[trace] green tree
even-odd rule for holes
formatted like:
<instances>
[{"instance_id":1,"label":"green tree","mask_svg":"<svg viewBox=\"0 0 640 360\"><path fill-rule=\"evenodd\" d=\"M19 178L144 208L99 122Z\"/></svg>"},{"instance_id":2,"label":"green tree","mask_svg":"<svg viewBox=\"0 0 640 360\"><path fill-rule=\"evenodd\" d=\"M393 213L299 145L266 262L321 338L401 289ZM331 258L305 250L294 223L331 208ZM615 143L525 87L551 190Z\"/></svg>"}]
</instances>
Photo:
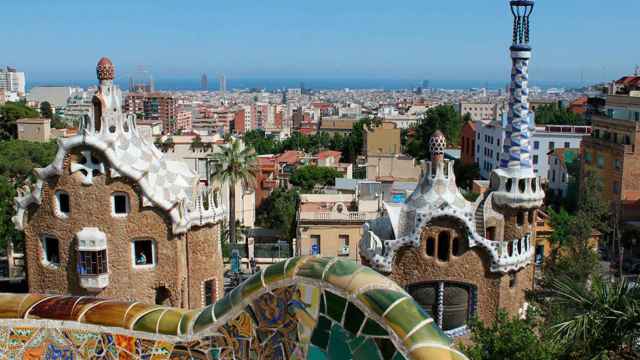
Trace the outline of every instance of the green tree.
<instances>
[{"instance_id":1,"label":"green tree","mask_svg":"<svg viewBox=\"0 0 640 360\"><path fill-rule=\"evenodd\" d=\"M13 241L17 248L22 247L22 234L15 229L10 217L15 216L14 205L14 200L17 188L24 185L27 180L35 181L33 173L33 169L45 166L52 162L57 150L57 146L54 142L46 143L40 143L15 140L9 140L5 141L0 141L0 248L4 248L9 240Z\"/></svg>"},{"instance_id":2,"label":"green tree","mask_svg":"<svg viewBox=\"0 0 640 360\"><path fill-rule=\"evenodd\" d=\"M256 224L263 227L277 230L290 241L295 236L296 228L296 215L299 202L299 196L297 190L286 190L281 188L277 188L272 192L268 198L263 201L261 205L256 211Z\"/></svg>"},{"instance_id":3,"label":"green tree","mask_svg":"<svg viewBox=\"0 0 640 360\"><path fill-rule=\"evenodd\" d=\"M258 172L257 161L254 149L248 146L243 146L240 140L233 139L226 145L219 146L219 151L209 155L213 170L211 176L211 181L216 182L223 186L227 184L229 188L229 214L230 232L229 237L232 244L236 243L235 188L237 184L241 184L244 189L251 189L255 188L256 177Z\"/></svg>"},{"instance_id":4,"label":"green tree","mask_svg":"<svg viewBox=\"0 0 640 360\"><path fill-rule=\"evenodd\" d=\"M441 105L433 108L429 109L419 121L417 125L413 127L413 136L408 141L405 152L410 155L418 159L427 159L430 157L429 150L429 141L431 137L436 130L442 131L446 138L448 145L455 146L459 144L461 131L463 124L463 119L452 105Z\"/></svg>"},{"instance_id":5,"label":"green tree","mask_svg":"<svg viewBox=\"0 0 640 360\"><path fill-rule=\"evenodd\" d=\"M0 249L4 249L5 249L9 241L13 241L14 245L19 246L22 242L22 236L21 232L17 231L11 219L15 214L14 207L14 200L17 194L16 192L15 185L6 177L0 175ZM0 253L4 251L0 250Z\"/></svg>"},{"instance_id":6,"label":"green tree","mask_svg":"<svg viewBox=\"0 0 640 360\"><path fill-rule=\"evenodd\" d=\"M574 113L565 108L561 108L556 104L551 104L549 105L542 105L538 107L535 112L535 122L539 125L586 125L585 119L580 115Z\"/></svg>"},{"instance_id":7,"label":"green tree","mask_svg":"<svg viewBox=\"0 0 640 360\"><path fill-rule=\"evenodd\" d=\"M564 348L565 358L572 359L637 359L640 354L636 351L640 340L640 287L632 286L625 281L609 282L596 277L589 286L585 287L569 279L565 281L558 281L553 284L551 302L564 309L565 316L552 319L552 328L555 340Z\"/></svg>"},{"instance_id":8,"label":"green tree","mask_svg":"<svg viewBox=\"0 0 640 360\"><path fill-rule=\"evenodd\" d=\"M17 137L17 129L16 120L23 118L35 118L39 117L39 113L33 109L20 102L8 102L4 105L0 106L0 140L5 140Z\"/></svg>"},{"instance_id":9,"label":"green tree","mask_svg":"<svg viewBox=\"0 0 640 360\"><path fill-rule=\"evenodd\" d=\"M316 185L320 186L335 185L335 179L342 176L335 168L312 166L302 166L297 168L289 178L290 183L305 192L309 192L313 190Z\"/></svg>"},{"instance_id":10,"label":"green tree","mask_svg":"<svg viewBox=\"0 0 640 360\"><path fill-rule=\"evenodd\" d=\"M54 115L51 104L47 101L43 101L40 105L40 114L42 118L53 119Z\"/></svg>"},{"instance_id":11,"label":"green tree","mask_svg":"<svg viewBox=\"0 0 640 360\"><path fill-rule=\"evenodd\" d=\"M456 178L456 182L457 186L469 190L472 188L473 182L475 180L480 179L480 170L477 164L473 164L467 165L463 164L460 160L456 160L454 164L454 171Z\"/></svg>"},{"instance_id":12,"label":"green tree","mask_svg":"<svg viewBox=\"0 0 640 360\"><path fill-rule=\"evenodd\" d=\"M548 360L557 359L557 347L538 336L536 323L530 319L523 320L509 317L504 311L500 311L495 320L489 327L477 320L471 323L471 339L472 345L463 346L463 351L471 360Z\"/></svg>"},{"instance_id":13,"label":"green tree","mask_svg":"<svg viewBox=\"0 0 640 360\"><path fill-rule=\"evenodd\" d=\"M190 145L190 150L194 152L201 150L204 148L204 145L200 136L201 135L196 135L192 140L191 144Z\"/></svg>"}]
</instances>

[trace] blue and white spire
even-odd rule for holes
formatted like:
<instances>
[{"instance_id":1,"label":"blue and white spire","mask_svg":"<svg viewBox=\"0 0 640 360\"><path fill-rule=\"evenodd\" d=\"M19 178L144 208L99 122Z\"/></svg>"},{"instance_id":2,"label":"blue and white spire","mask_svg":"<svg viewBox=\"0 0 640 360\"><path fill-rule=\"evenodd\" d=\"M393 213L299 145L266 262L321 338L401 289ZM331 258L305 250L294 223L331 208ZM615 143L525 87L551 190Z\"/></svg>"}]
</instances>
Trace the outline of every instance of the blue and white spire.
<instances>
[{"instance_id":1,"label":"blue and white spire","mask_svg":"<svg viewBox=\"0 0 640 360\"><path fill-rule=\"evenodd\" d=\"M528 68L531 55L531 48L529 44L529 19L534 7L534 0L516 0L510 1L511 11L514 17L513 34L513 43L511 47L512 67L509 104L508 121L500 166L504 169L519 169L532 171L532 165L530 153L530 136L531 116L528 98L529 94L528 81L529 81Z\"/></svg>"}]
</instances>

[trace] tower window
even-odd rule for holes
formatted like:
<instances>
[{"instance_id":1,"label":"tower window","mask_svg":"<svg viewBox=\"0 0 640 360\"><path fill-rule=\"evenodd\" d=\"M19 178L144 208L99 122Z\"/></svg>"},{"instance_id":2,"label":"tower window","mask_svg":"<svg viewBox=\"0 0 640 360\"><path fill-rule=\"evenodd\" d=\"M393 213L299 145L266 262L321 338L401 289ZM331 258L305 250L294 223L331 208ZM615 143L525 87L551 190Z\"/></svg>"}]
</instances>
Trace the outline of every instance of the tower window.
<instances>
[{"instance_id":1,"label":"tower window","mask_svg":"<svg viewBox=\"0 0 640 360\"><path fill-rule=\"evenodd\" d=\"M535 211L530 211L528 215L528 221L531 226L533 226L534 222L535 215Z\"/></svg>"},{"instance_id":2,"label":"tower window","mask_svg":"<svg viewBox=\"0 0 640 360\"><path fill-rule=\"evenodd\" d=\"M123 193L114 193L112 196L112 214L115 216L126 216L129 212L129 203L127 194Z\"/></svg>"},{"instance_id":3,"label":"tower window","mask_svg":"<svg viewBox=\"0 0 640 360\"><path fill-rule=\"evenodd\" d=\"M412 297L426 310L431 314L436 322L444 331L455 330L463 328L475 312L475 292L471 286L465 284L461 284L444 282L418 284L409 286L407 290Z\"/></svg>"},{"instance_id":4,"label":"tower window","mask_svg":"<svg viewBox=\"0 0 640 360\"><path fill-rule=\"evenodd\" d=\"M57 238L47 235L43 237L42 243L43 247L44 262L48 264L55 265L60 265L59 248L59 242Z\"/></svg>"},{"instance_id":5,"label":"tower window","mask_svg":"<svg viewBox=\"0 0 640 360\"><path fill-rule=\"evenodd\" d=\"M518 226L522 226L524 225L525 213L523 212L518 212L518 213L516 217L516 221Z\"/></svg>"},{"instance_id":6,"label":"tower window","mask_svg":"<svg viewBox=\"0 0 640 360\"><path fill-rule=\"evenodd\" d=\"M67 217L70 212L70 199L69 194L63 191L59 191L57 192L56 193L56 199L58 214L56 214L63 217Z\"/></svg>"},{"instance_id":7,"label":"tower window","mask_svg":"<svg viewBox=\"0 0 640 360\"><path fill-rule=\"evenodd\" d=\"M510 288L514 288L517 284L517 275L514 271L513 273L509 273L509 286Z\"/></svg>"},{"instance_id":8,"label":"tower window","mask_svg":"<svg viewBox=\"0 0 640 360\"><path fill-rule=\"evenodd\" d=\"M486 232L486 238L489 240L495 240L496 236L496 227L492 226L491 227L487 227Z\"/></svg>"},{"instance_id":9,"label":"tower window","mask_svg":"<svg viewBox=\"0 0 640 360\"><path fill-rule=\"evenodd\" d=\"M441 261L448 261L449 259L450 245L450 236L448 232L447 232L442 231L438 236L438 249L437 247L438 259Z\"/></svg>"},{"instance_id":10,"label":"tower window","mask_svg":"<svg viewBox=\"0 0 640 360\"><path fill-rule=\"evenodd\" d=\"M426 251L427 256L433 257L435 254L435 239L432 237L427 238Z\"/></svg>"},{"instance_id":11,"label":"tower window","mask_svg":"<svg viewBox=\"0 0 640 360\"><path fill-rule=\"evenodd\" d=\"M151 240L134 240L132 243L132 255L134 262L134 267L153 267L156 263L156 258L155 243Z\"/></svg>"}]
</instances>

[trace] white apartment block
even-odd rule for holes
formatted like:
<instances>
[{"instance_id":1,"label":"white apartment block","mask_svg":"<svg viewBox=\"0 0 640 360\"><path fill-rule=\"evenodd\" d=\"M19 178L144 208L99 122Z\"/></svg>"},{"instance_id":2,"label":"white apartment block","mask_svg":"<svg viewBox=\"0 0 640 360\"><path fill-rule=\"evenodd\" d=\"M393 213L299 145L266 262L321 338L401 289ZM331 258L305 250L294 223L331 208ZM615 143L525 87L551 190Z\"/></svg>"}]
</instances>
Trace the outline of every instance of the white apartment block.
<instances>
[{"instance_id":1,"label":"white apartment block","mask_svg":"<svg viewBox=\"0 0 640 360\"><path fill-rule=\"evenodd\" d=\"M13 93L19 96L24 96L26 84L24 72L17 72L15 68L8 67L5 69L0 69L0 90L3 90L5 94L9 93Z\"/></svg>"},{"instance_id":2,"label":"white apartment block","mask_svg":"<svg viewBox=\"0 0 640 360\"><path fill-rule=\"evenodd\" d=\"M549 125L537 126L531 130L531 158L535 173L540 176L543 180L547 180L549 172L549 159L548 154L555 149L564 148L579 148L583 137L591 135L591 126ZM480 174L483 179L489 179L492 170L499 167L501 152L502 154L505 135L505 130L502 122L494 121L476 121L476 162L480 169Z\"/></svg>"}]
</instances>

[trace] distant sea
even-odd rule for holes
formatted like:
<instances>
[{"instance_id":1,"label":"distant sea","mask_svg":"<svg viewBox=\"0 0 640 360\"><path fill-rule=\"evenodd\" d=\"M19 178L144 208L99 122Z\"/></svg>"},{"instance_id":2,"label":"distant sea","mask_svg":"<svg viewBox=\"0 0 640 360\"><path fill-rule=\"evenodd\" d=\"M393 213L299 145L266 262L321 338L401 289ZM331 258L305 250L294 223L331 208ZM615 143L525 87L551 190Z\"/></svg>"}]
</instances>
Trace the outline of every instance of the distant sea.
<instances>
[{"instance_id":1,"label":"distant sea","mask_svg":"<svg viewBox=\"0 0 640 360\"><path fill-rule=\"evenodd\" d=\"M291 88L300 88L302 83L305 89L320 90L367 89L394 90L414 89L421 85L421 81L411 80L376 79L269 79L265 78L245 79L237 79L229 78L227 82L227 90L254 89L264 89L268 91ZM444 89L448 90L481 88L494 89L504 89L508 82L460 80L429 80L429 89ZM201 90L200 79L166 79L160 78L155 80L155 88L160 91ZM40 81L36 80L27 84L28 89L35 86L79 86L85 88L97 85L97 80ZM531 82L529 86L536 86L543 89L556 88L579 88L585 85L578 82L563 82L542 81L538 82ZM219 91L217 79L209 79L209 91ZM115 80L119 87L123 89L128 89L128 80Z\"/></svg>"}]
</instances>

